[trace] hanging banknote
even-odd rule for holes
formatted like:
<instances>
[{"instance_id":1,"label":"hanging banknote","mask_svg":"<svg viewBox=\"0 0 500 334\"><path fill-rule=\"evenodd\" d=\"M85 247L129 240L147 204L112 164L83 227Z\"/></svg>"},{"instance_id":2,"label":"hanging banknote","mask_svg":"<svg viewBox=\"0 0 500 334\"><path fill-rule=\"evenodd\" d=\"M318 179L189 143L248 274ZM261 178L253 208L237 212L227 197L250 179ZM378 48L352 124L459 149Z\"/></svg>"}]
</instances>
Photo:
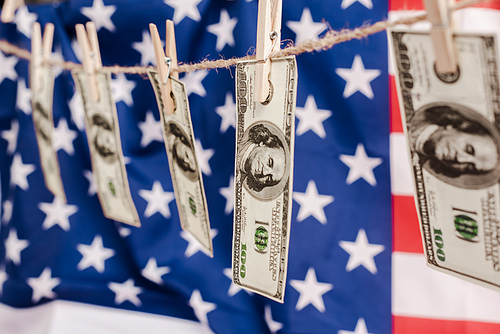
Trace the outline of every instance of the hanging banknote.
<instances>
[{"instance_id":1,"label":"hanging banknote","mask_svg":"<svg viewBox=\"0 0 500 334\"><path fill-rule=\"evenodd\" d=\"M233 280L235 284L280 302L284 301L284 291L286 283L293 182L294 130L297 71L295 57L272 59L270 78L270 92L268 98L264 103L254 103L255 71L256 61L246 61L238 63L236 71L237 116L234 218L232 268Z\"/></svg>"},{"instance_id":2,"label":"hanging banknote","mask_svg":"<svg viewBox=\"0 0 500 334\"><path fill-rule=\"evenodd\" d=\"M53 142L54 125L53 121L52 102L54 82L54 76L52 67L45 65L40 65L35 68L34 62L32 62L31 75L31 80L38 80L40 81L38 85L31 84L32 88L34 86L39 87L36 89L32 89L32 116L39 150L41 165L47 189L56 197L66 202L66 197L61 177L59 163L56 150L54 149ZM36 79L32 74L37 73Z\"/></svg>"},{"instance_id":3,"label":"hanging banknote","mask_svg":"<svg viewBox=\"0 0 500 334\"><path fill-rule=\"evenodd\" d=\"M184 84L174 78L170 78L172 90L171 94L168 98L173 99L173 111L166 110L163 99L157 71L149 70L148 74L156 96L161 118L164 140L168 158L171 176L179 214L182 229L193 235L206 250L209 255L213 257L212 240L210 234L210 225L201 171L197 162L195 151L195 144L188 101Z\"/></svg>"},{"instance_id":4,"label":"hanging banknote","mask_svg":"<svg viewBox=\"0 0 500 334\"><path fill-rule=\"evenodd\" d=\"M131 196L121 145L116 107L112 97L111 86L111 77L110 73L99 72L94 75L99 94L98 102L93 102L90 96L88 76L84 71L73 71L72 73L77 87L82 97L85 113L86 131L91 155L92 169L98 195L104 215L108 218L139 227L140 223L136 209Z\"/></svg>"},{"instance_id":5,"label":"hanging banknote","mask_svg":"<svg viewBox=\"0 0 500 334\"><path fill-rule=\"evenodd\" d=\"M493 288L500 288L500 259L499 255L500 227L499 221L500 205L500 100L496 39L492 36L467 35L457 34L454 38L458 59L458 67L455 72L446 74L437 72L432 41L428 34L392 30L391 35L397 70L396 76L402 116L408 143L415 187L415 197L424 247L429 267Z\"/></svg>"}]
</instances>

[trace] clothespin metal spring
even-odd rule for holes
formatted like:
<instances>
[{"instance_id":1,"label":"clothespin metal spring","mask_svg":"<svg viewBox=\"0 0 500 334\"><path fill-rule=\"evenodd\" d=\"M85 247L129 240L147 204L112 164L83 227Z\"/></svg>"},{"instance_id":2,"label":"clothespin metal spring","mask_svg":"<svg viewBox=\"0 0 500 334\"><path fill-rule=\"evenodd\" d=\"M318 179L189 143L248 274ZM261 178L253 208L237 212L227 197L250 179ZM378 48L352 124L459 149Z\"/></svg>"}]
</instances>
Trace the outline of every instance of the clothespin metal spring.
<instances>
[{"instance_id":1,"label":"clothespin metal spring","mask_svg":"<svg viewBox=\"0 0 500 334\"><path fill-rule=\"evenodd\" d=\"M167 66L167 73L164 83L163 81L163 85L167 85L168 81L170 77L171 66L172 64L172 59L170 57L166 56L165 59L165 63Z\"/></svg>"},{"instance_id":2,"label":"clothespin metal spring","mask_svg":"<svg viewBox=\"0 0 500 334\"><path fill-rule=\"evenodd\" d=\"M258 60L257 63L266 63L272 51L275 47L277 42L278 42L278 33L274 30L270 32L269 37L273 42L272 46L264 59Z\"/></svg>"}]
</instances>

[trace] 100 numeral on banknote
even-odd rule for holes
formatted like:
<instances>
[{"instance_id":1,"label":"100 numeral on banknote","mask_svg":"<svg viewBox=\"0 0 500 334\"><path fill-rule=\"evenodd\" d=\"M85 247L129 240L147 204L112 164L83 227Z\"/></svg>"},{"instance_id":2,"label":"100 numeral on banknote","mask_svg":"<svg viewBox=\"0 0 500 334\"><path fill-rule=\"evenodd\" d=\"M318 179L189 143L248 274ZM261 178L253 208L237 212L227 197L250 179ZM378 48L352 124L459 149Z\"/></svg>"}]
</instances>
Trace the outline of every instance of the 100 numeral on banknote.
<instances>
[{"instance_id":1,"label":"100 numeral on banknote","mask_svg":"<svg viewBox=\"0 0 500 334\"><path fill-rule=\"evenodd\" d=\"M238 63L236 71L237 105L236 159L235 174L235 201L233 243L233 280L235 284L280 302L284 301L284 291L286 283L293 179L294 131L297 72L295 57L272 59L270 79L270 93L266 103L254 102L255 70L256 61L247 61Z\"/></svg>"},{"instance_id":2,"label":"100 numeral on banknote","mask_svg":"<svg viewBox=\"0 0 500 334\"><path fill-rule=\"evenodd\" d=\"M397 68L397 84L403 121L408 141L415 188L415 196L424 247L428 265L436 269L453 275L500 291L500 259L499 255L500 227L498 214L500 210L500 88L499 84L496 42L494 36L464 35L454 35L459 67L455 73L445 74L436 71L435 58L431 37L424 33L392 31L391 35Z\"/></svg>"}]
</instances>

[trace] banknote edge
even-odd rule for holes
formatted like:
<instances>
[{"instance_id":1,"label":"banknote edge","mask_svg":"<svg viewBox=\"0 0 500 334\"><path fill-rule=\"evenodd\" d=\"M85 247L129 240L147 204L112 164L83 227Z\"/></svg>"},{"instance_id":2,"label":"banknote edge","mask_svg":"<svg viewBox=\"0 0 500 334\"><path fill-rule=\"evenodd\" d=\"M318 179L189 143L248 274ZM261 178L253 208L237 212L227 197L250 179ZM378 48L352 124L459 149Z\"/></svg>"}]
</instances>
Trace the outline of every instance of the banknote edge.
<instances>
[{"instance_id":1,"label":"banknote edge","mask_svg":"<svg viewBox=\"0 0 500 334\"><path fill-rule=\"evenodd\" d=\"M208 212L208 208L201 170L198 168L198 180L200 187L202 200L203 200L204 209L207 225L206 235L208 236L208 242L209 248L205 247L204 242L189 230L185 225L180 202L177 200L179 191L173 176L175 172L172 159L168 152L165 129L166 120L163 114L164 106L163 100L161 95L161 91L159 86L159 82L156 77L158 74L157 70L148 69L148 75L156 97L162 126L162 132L164 140L165 149L167 156L168 164L173 186L180 223L182 229L194 237L208 252L210 257L214 257L213 242L210 233L211 226ZM185 85L179 80L173 78L169 78L179 84L183 87L183 95L187 108L187 115L191 131L190 136L192 137L194 145L194 133L190 113L189 102L185 93ZM193 144L193 149L196 150L196 149Z\"/></svg>"},{"instance_id":2,"label":"banknote edge","mask_svg":"<svg viewBox=\"0 0 500 334\"><path fill-rule=\"evenodd\" d=\"M119 158L120 164L120 168L124 181L125 193L131 208L132 216L134 217L134 221L128 221L119 217L113 217L107 212L102 204L102 199L99 191L96 191L101 207L103 214L106 218L137 227L141 227L141 224L135 204L132 198L126 170L122 157L123 157L123 152L121 144L121 137L118 131L117 147L120 151ZM86 73L82 70L73 70L71 71L77 90L81 95L82 101L84 108L84 120L88 144L90 152L91 166L93 175L97 175L95 173L92 150L89 133L90 128L86 113L86 98L83 93L82 85L79 76ZM102 72L98 73L106 76L106 85L107 93L109 94L113 117L116 122L116 128L119 129L116 107L114 102L110 84L111 78L111 74L107 72Z\"/></svg>"}]
</instances>

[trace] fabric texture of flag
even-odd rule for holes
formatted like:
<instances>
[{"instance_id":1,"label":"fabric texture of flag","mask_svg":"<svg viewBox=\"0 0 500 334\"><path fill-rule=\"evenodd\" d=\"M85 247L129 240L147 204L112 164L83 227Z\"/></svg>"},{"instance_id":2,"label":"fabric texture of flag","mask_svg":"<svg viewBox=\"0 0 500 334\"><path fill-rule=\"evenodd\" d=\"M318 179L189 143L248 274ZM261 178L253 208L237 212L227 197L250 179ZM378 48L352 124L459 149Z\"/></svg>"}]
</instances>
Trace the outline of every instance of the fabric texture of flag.
<instances>
[{"instance_id":1,"label":"fabric texture of flag","mask_svg":"<svg viewBox=\"0 0 500 334\"><path fill-rule=\"evenodd\" d=\"M384 32L337 45L330 50L297 55L298 74L294 184L288 272L284 305L235 287L231 280L231 263L235 135L235 109L234 68L193 72L180 76L188 92L199 165L203 173L215 258L208 257L193 237L181 230L154 93L148 79L134 74L115 74L112 84L131 192L143 227L129 226L104 218L95 190L83 117L83 106L70 73L56 68L53 110L56 129L53 140L56 147L68 204L59 201L45 188L31 114L28 61L0 52L0 171L1 179L0 274L0 333L78 333L79 328L92 328L94 333L358 333L497 333L500 329L500 295L426 268L412 194L412 187L388 50L387 37ZM184 63L246 55L256 44L257 0L74 0L19 8L14 23L0 24L0 38L29 50L32 22L55 23L53 57L79 63L81 57L73 26L92 20L97 27L103 66L156 63L148 25L155 22L163 39L166 18L175 21L178 61ZM360 0L289 0L283 2L282 40L298 43L321 35L325 29L349 29L423 9L419 2ZM491 33L500 20L496 8L465 9L458 15L462 28L482 28Z\"/></svg>"}]
</instances>

